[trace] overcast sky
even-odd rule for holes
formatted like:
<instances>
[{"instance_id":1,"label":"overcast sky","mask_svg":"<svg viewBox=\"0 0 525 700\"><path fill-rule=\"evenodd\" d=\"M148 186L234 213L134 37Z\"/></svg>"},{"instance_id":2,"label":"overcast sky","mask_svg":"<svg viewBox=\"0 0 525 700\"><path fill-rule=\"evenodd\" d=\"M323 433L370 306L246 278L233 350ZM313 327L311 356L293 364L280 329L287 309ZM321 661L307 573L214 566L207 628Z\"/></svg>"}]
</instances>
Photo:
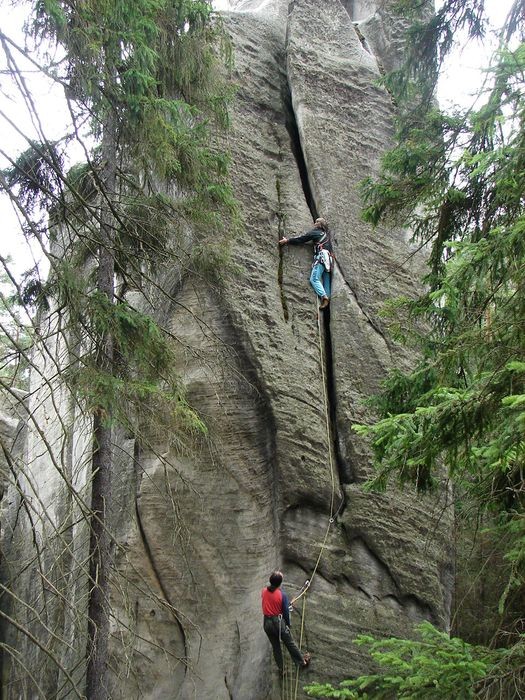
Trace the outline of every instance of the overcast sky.
<instances>
[{"instance_id":1,"label":"overcast sky","mask_svg":"<svg viewBox=\"0 0 525 700\"><path fill-rule=\"evenodd\" d=\"M488 49L471 43L453 53L439 86L440 101L444 104L456 103L467 107L484 77L479 68L485 64ZM25 149L27 145L16 129L38 139L38 125L31 121L28 110L21 102L18 91L6 79L6 73L0 73L0 110L8 115L16 123L16 128L9 128L2 119L0 150L13 155ZM28 71L25 76L31 87L47 138L52 140L63 135L66 110L61 91L37 75L33 67L27 65ZM5 196L0 196L0 214L2 225L2 244L0 252L4 256L11 254L17 261L16 270L20 271L32 265L32 255L20 237L16 218ZM26 18L26 11L23 6L13 7L5 0L0 0L2 12L2 31L22 42L21 26ZM495 28L500 28L512 4L511 0L485 0L485 5ZM228 0L215 0L216 9L228 9ZM0 71L6 71L5 58L0 51ZM72 156L72 163L82 158L80 147ZM0 167L5 166L7 160L0 154Z\"/></svg>"}]
</instances>

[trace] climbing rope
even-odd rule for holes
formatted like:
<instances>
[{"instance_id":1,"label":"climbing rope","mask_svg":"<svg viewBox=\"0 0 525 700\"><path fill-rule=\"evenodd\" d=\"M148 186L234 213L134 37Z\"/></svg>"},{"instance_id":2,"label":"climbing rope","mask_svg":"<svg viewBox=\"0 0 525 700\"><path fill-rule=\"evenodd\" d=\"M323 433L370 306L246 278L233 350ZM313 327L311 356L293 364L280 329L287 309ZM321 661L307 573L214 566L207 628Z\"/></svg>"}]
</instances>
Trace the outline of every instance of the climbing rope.
<instances>
[{"instance_id":1,"label":"climbing rope","mask_svg":"<svg viewBox=\"0 0 525 700\"><path fill-rule=\"evenodd\" d=\"M319 298L317 298L318 302L317 311L317 320L320 360L321 364L325 414L326 432L329 445L329 457L331 486L330 517L328 527L330 527L334 520L335 479L333 452L333 445L331 437L330 422L328 400L324 350L323 347L321 327L321 315ZM318 562L310 579L311 582L317 568Z\"/></svg>"},{"instance_id":2,"label":"climbing rope","mask_svg":"<svg viewBox=\"0 0 525 700\"><path fill-rule=\"evenodd\" d=\"M325 411L326 431L329 448L329 459L331 486L330 507L330 515L324 537L320 547L319 553L312 572L309 579L306 580L299 592L291 601L292 605L303 597L301 620L301 627L299 641L299 648L302 648L305 627L306 595L318 570L327 542L331 527L344 502L342 502L334 513L336 485L334 463L333 447L331 435L327 387L325 367L325 359L323 347L321 327L321 315L320 311L319 298L318 298L317 315L317 319L319 346ZM294 700L298 699L297 698L299 679L299 667L296 667L295 681L293 693L290 697Z\"/></svg>"},{"instance_id":3,"label":"climbing rope","mask_svg":"<svg viewBox=\"0 0 525 700\"><path fill-rule=\"evenodd\" d=\"M282 654L281 632L279 628L279 635L281 647L282 661L282 696L283 700L292 699L293 687L291 671L288 661L284 654Z\"/></svg>"},{"instance_id":4,"label":"climbing rope","mask_svg":"<svg viewBox=\"0 0 525 700\"><path fill-rule=\"evenodd\" d=\"M303 600L301 619L301 627L299 641L299 648L301 648L303 641L305 622L305 614L307 597L306 599L306 595ZM294 692L294 696L292 697L296 700L297 696L299 680L299 667L297 667L296 670Z\"/></svg>"}]
</instances>

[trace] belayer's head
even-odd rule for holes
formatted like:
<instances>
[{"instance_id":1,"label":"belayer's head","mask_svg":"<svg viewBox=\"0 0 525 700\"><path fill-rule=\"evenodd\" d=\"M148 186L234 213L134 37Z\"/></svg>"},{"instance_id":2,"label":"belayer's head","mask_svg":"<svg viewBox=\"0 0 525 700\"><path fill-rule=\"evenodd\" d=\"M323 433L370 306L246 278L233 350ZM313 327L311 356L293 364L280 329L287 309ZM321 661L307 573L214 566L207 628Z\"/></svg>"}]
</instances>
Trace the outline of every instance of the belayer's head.
<instances>
[{"instance_id":1,"label":"belayer's head","mask_svg":"<svg viewBox=\"0 0 525 700\"><path fill-rule=\"evenodd\" d=\"M325 231L329 230L328 229L328 225L327 222L324 218L320 217L319 216L314 223L315 228L320 228Z\"/></svg>"},{"instance_id":2,"label":"belayer's head","mask_svg":"<svg viewBox=\"0 0 525 700\"><path fill-rule=\"evenodd\" d=\"M268 587L270 591L274 591L281 585L283 580L283 575L281 571L276 570L271 573L269 577L269 581L270 585Z\"/></svg>"}]
</instances>

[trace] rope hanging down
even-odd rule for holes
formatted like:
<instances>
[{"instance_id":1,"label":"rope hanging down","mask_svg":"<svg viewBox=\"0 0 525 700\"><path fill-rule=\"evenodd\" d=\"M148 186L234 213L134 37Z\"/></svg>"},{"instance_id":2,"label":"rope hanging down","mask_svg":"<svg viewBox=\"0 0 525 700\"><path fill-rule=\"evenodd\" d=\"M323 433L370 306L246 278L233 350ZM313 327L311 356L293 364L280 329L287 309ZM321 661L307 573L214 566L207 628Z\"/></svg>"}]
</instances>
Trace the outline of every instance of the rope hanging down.
<instances>
[{"instance_id":1,"label":"rope hanging down","mask_svg":"<svg viewBox=\"0 0 525 700\"><path fill-rule=\"evenodd\" d=\"M333 523L342 506L343 501L334 513L336 483L334 465L333 446L330 423L325 363L325 357L323 346L320 317L321 317L319 302L318 299L317 319L319 346L325 411L326 431L329 448L329 459L331 486L330 509L330 515L321 547L310 578L306 580L298 594L291 601L291 605L303 597L303 603L301 617L301 627L299 641L299 648L301 648L303 642L305 622L306 596L319 567L327 542L330 530ZM299 667L296 672L294 691L290 697L296 700L297 698L299 678ZM283 693L283 700L286 698Z\"/></svg>"}]
</instances>

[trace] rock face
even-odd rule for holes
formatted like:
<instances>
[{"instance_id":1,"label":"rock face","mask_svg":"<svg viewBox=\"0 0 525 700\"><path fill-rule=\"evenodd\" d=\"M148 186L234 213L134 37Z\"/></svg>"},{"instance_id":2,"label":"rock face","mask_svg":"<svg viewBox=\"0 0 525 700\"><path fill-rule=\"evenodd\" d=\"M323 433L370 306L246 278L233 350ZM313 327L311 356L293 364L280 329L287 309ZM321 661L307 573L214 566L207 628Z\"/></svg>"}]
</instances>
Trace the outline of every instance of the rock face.
<instances>
[{"instance_id":1,"label":"rock face","mask_svg":"<svg viewBox=\"0 0 525 700\"><path fill-rule=\"evenodd\" d=\"M230 142L234 186L246 224L233 249L234 275L217 291L196 278L162 277L175 302L163 301L157 312L168 321L181 346L179 368L191 404L207 422L209 434L189 449L159 430L153 450L120 433L115 436L119 457L114 477L116 560L112 603L114 698L228 700L269 700L280 697L279 680L261 624L260 591L275 566L284 568L288 593L295 595L307 579L312 583L291 619L297 641L304 621L303 647L312 652L312 667L301 675L297 697L303 697L302 684L316 680L333 682L369 670L367 657L351 642L358 633L405 636L423 618L447 628L451 593L450 515L443 505L393 490L381 495L366 494L361 487L371 473L370 455L351 425L370 420L364 400L375 392L390 367L407 367L412 360L389 340L378 314L385 299L412 292L421 267L402 230L371 229L360 220L359 180L377 172L380 156L390 143L393 108L389 95L376 84L383 66L397 62L396 45L389 56L386 41L396 27L389 3L330 0L238 0L224 18L235 47L235 80L238 84ZM64 667L53 672L46 652L27 638L20 647L34 682L8 657L2 668L7 697L37 697L36 681L45 689L45 697L75 697L73 685L82 690L85 632L80 614L85 605L84 538L73 551L69 545L84 530L81 501L63 487L63 477L33 430L26 453L32 493L38 493L38 539L51 526L55 549L52 585L19 576L20 586L33 587L39 619L27 621ZM337 260L330 309L318 323L315 298L308 282L311 251L295 248L278 249L277 239L305 231L318 214L327 218L335 238ZM66 395L53 407L46 390L36 397L53 432L61 416L63 439L50 442L50 453L68 455L69 478L87 495L88 428L77 426L74 403ZM30 567L35 556L27 525L15 521L22 498L16 492L4 514L13 531L5 543L10 559L7 576ZM15 631L6 629L3 636L15 646ZM47 619L43 611L54 599L55 606Z\"/></svg>"}]
</instances>

